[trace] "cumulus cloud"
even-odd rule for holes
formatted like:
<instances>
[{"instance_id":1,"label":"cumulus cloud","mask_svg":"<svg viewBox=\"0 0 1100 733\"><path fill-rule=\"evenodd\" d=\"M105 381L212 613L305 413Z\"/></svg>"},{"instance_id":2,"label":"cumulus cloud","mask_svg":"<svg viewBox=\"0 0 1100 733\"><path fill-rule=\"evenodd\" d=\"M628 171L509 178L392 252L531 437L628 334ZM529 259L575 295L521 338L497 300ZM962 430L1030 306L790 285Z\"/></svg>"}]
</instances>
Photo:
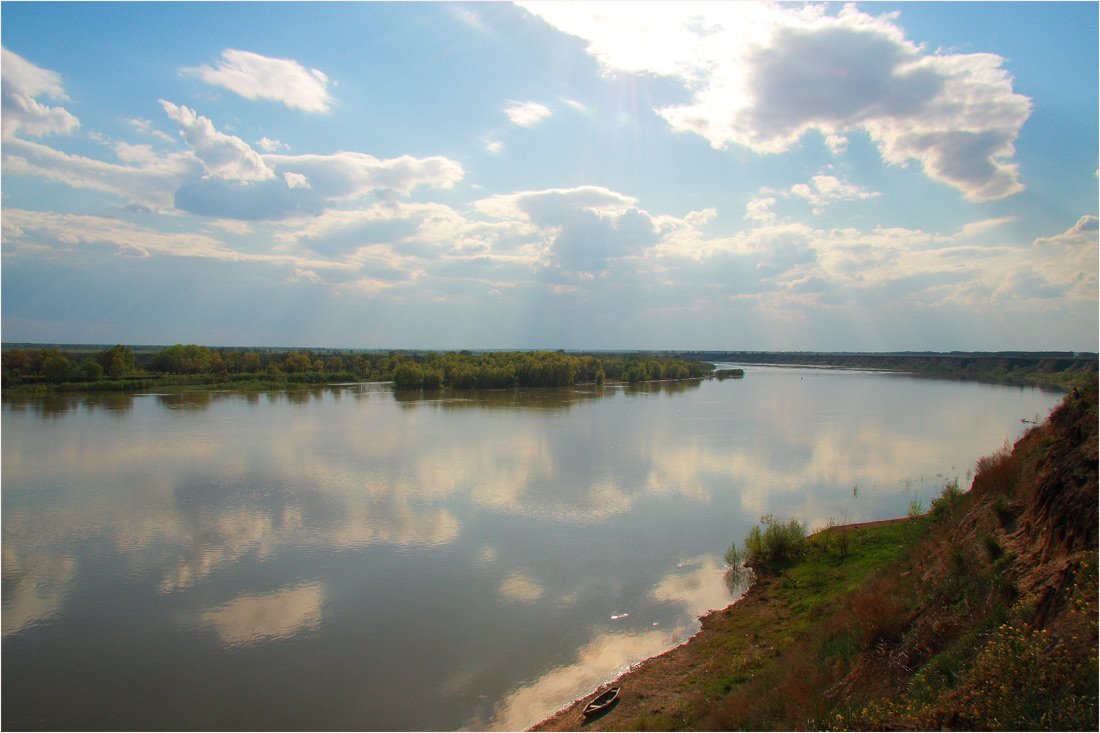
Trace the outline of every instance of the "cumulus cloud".
<instances>
[{"instance_id":1,"label":"cumulus cloud","mask_svg":"<svg viewBox=\"0 0 1100 733\"><path fill-rule=\"evenodd\" d=\"M499 194L475 203L475 208L484 213L497 218L510 217L528 217L540 224L546 224L567 215L569 211L581 209L597 211L618 212L635 206L638 200L599 186L583 186L570 189L553 189L521 192L512 194Z\"/></svg>"},{"instance_id":2,"label":"cumulus cloud","mask_svg":"<svg viewBox=\"0 0 1100 733\"><path fill-rule=\"evenodd\" d=\"M271 58L247 51L228 49L223 52L221 60L214 66L205 65L184 70L197 76L209 84L222 87L251 100L262 99L274 101L310 112L327 112L333 100L328 90L329 81L325 74L316 69L308 70L296 61L292 60Z\"/></svg>"},{"instance_id":3,"label":"cumulus cloud","mask_svg":"<svg viewBox=\"0 0 1100 733\"><path fill-rule=\"evenodd\" d=\"M1033 244L1037 246L1049 246L1072 247L1083 246L1091 244L1096 246L1098 239L1098 230L1100 230L1100 218L1094 215L1086 215L1079 218L1075 225L1066 231L1053 237L1036 239Z\"/></svg>"},{"instance_id":4,"label":"cumulus cloud","mask_svg":"<svg viewBox=\"0 0 1100 733\"><path fill-rule=\"evenodd\" d=\"M828 204L838 201L851 201L868 199L881 195L877 192L868 192L857 186L841 180L834 176L822 174L818 174L812 178L810 184L797 184L791 188L791 194L804 199L815 207L814 213L821 213Z\"/></svg>"},{"instance_id":5,"label":"cumulus cloud","mask_svg":"<svg viewBox=\"0 0 1100 733\"><path fill-rule=\"evenodd\" d=\"M746 211L744 218L748 220L756 221L762 224L769 224L776 221L777 215L770 209L778 201L772 196L753 196L746 206Z\"/></svg>"},{"instance_id":6,"label":"cumulus cloud","mask_svg":"<svg viewBox=\"0 0 1100 733\"><path fill-rule=\"evenodd\" d=\"M294 223L284 231L275 235L277 240L284 243L298 245L328 256L341 256L354 254L367 247L375 247L377 255L389 257L382 249L394 254L392 262L405 256L438 257L440 252L454 246L471 224L448 207L440 204L380 202L363 209L329 209L321 216L303 223Z\"/></svg>"},{"instance_id":7,"label":"cumulus cloud","mask_svg":"<svg viewBox=\"0 0 1100 733\"><path fill-rule=\"evenodd\" d=\"M1100 275L1097 270L1098 253L1100 245L1100 218L1094 215L1086 215L1079 218L1075 225L1063 233L1052 237L1036 239L1029 253L1032 257L1037 257L1039 261L1029 261L1029 265L1041 276L1045 282L1090 305L1095 313L1095 304L1098 296Z\"/></svg>"},{"instance_id":8,"label":"cumulus cloud","mask_svg":"<svg viewBox=\"0 0 1100 733\"><path fill-rule=\"evenodd\" d=\"M53 134L68 134L80 126L79 120L62 107L50 107L39 102L35 99L42 96L57 100L67 100L63 87L61 77L58 73L41 68L5 48L0 47L0 113L0 132L5 140L12 138L19 132L38 137Z\"/></svg>"},{"instance_id":9,"label":"cumulus cloud","mask_svg":"<svg viewBox=\"0 0 1100 733\"><path fill-rule=\"evenodd\" d=\"M249 182L265 181L274 177L274 171L265 164L259 154L240 138L217 131L209 119L184 106L179 106L164 100L159 100L167 115L180 125L180 135L202 163L207 176L228 181Z\"/></svg>"},{"instance_id":10,"label":"cumulus cloud","mask_svg":"<svg viewBox=\"0 0 1100 733\"><path fill-rule=\"evenodd\" d=\"M696 226L705 225L717 217L717 209L712 207L704 210L690 212L686 215L685 220L689 225Z\"/></svg>"},{"instance_id":11,"label":"cumulus cloud","mask_svg":"<svg viewBox=\"0 0 1100 733\"><path fill-rule=\"evenodd\" d=\"M757 3L648 4L531 2L523 5L561 30L589 41L589 50L608 70L656 74L678 78L692 94L691 102L656 110L676 130L695 132L717 148L739 144L764 155L788 151L808 130L819 130L834 153L843 149L843 136L854 131L866 131L888 163L903 165L916 160L927 176L959 189L968 200L983 201L1005 197L1022 189L1016 165L1010 162L1017 134L1031 112L1030 99L1015 92L1001 57L990 54L930 54L906 39L891 15L872 17L849 5L831 17L823 6L792 7Z\"/></svg>"},{"instance_id":12,"label":"cumulus cloud","mask_svg":"<svg viewBox=\"0 0 1100 733\"><path fill-rule=\"evenodd\" d=\"M256 146L269 153L275 152L279 150L288 148L288 146L278 140L274 140L266 137L264 137L255 142Z\"/></svg>"},{"instance_id":13,"label":"cumulus cloud","mask_svg":"<svg viewBox=\"0 0 1100 733\"><path fill-rule=\"evenodd\" d=\"M848 143L848 139L842 135L830 134L825 137L825 143L833 155L841 155L846 151Z\"/></svg>"},{"instance_id":14,"label":"cumulus cloud","mask_svg":"<svg viewBox=\"0 0 1100 733\"><path fill-rule=\"evenodd\" d=\"M461 164L444 157L415 158L407 155L392 159L379 159L367 154L351 152L338 152L331 155L303 155L293 156L269 154L262 155L262 162L285 175L294 174L305 177L314 191L326 198L347 199L378 191L389 191L406 196L417 186L448 189L464 176Z\"/></svg>"},{"instance_id":15,"label":"cumulus cloud","mask_svg":"<svg viewBox=\"0 0 1100 733\"><path fill-rule=\"evenodd\" d=\"M514 124L525 127L532 127L536 124L552 115L552 111L547 107L541 104L534 102L513 102L512 105L506 108L505 112L509 118Z\"/></svg>"},{"instance_id":16,"label":"cumulus cloud","mask_svg":"<svg viewBox=\"0 0 1100 733\"><path fill-rule=\"evenodd\" d=\"M286 183L289 188L312 188L306 176L297 173L289 172L284 172L283 176Z\"/></svg>"},{"instance_id":17,"label":"cumulus cloud","mask_svg":"<svg viewBox=\"0 0 1100 733\"><path fill-rule=\"evenodd\" d=\"M572 189L556 189L495 196L476 203L475 207L482 212L498 218L516 217L526 219L535 225L547 242L546 251L547 263L566 272L593 274L604 272L618 259L639 255L658 244L667 226L636 207L634 199L597 186L585 186Z\"/></svg>"},{"instance_id":18,"label":"cumulus cloud","mask_svg":"<svg viewBox=\"0 0 1100 733\"><path fill-rule=\"evenodd\" d=\"M246 221L282 220L288 218L319 215L325 208L325 200L306 185L291 185L292 179L273 178L261 181L241 181L210 177L184 184L175 192L174 203L177 209L204 216L220 219L236 219Z\"/></svg>"},{"instance_id":19,"label":"cumulus cloud","mask_svg":"<svg viewBox=\"0 0 1100 733\"><path fill-rule=\"evenodd\" d=\"M165 112L180 125L182 137L202 164L205 174L202 180L181 187L175 197L175 204L184 210L218 218L236 218L246 220L273 220L319 214L328 200L348 199L379 192L407 195L417 186L448 188L463 177L464 171L458 163L439 156L420 159L409 156L383 160L362 153L340 152L330 155L299 155L259 154L238 137L219 132L210 120L185 107L161 100Z\"/></svg>"}]
</instances>

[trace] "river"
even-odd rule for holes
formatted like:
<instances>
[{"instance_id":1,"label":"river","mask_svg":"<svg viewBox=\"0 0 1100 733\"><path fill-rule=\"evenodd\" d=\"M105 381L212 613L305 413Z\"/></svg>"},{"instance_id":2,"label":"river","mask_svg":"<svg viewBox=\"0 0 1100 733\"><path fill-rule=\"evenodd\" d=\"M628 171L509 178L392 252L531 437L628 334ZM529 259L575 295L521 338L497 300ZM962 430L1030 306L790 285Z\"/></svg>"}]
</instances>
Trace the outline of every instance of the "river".
<instances>
[{"instance_id":1,"label":"river","mask_svg":"<svg viewBox=\"0 0 1100 733\"><path fill-rule=\"evenodd\" d=\"M635 663L677 645L697 630L697 616L733 601L720 557L765 514L800 519L810 527L904 516L914 501L925 509L949 479L968 487L976 460L1012 442L1060 401L1059 393L862 371L747 365L744 379L554 390L400 393L383 384L338 385L305 392L248 394L4 396L2 415L2 643L5 728L409 730L518 729L529 726Z\"/></svg>"}]
</instances>

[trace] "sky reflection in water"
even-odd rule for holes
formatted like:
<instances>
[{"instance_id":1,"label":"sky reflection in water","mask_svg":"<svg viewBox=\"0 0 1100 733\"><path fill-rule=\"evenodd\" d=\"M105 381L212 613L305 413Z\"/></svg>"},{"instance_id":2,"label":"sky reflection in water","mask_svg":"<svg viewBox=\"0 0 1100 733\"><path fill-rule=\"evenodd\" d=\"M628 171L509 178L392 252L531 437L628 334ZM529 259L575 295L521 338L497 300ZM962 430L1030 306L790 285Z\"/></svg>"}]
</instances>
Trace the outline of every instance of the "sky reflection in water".
<instances>
[{"instance_id":1,"label":"sky reflection in water","mask_svg":"<svg viewBox=\"0 0 1100 733\"><path fill-rule=\"evenodd\" d=\"M653 387L396 395L387 387L353 386L289 394L103 395L3 402L3 591L4 685L25 702L4 707L9 726L42 716L55 726L95 718L91 692L60 713L48 700L58 685L111 690L116 709L133 708L137 725L231 726L233 704L263 710L249 719L260 727L427 729L469 727L523 728L639 661L678 643L694 631L697 615L729 603L720 554L765 513L798 517L811 526L903 515L912 499L927 505L948 477L967 481L975 460L1022 433L1021 419L1043 418L1059 396L1032 390L854 373L755 367L741 381ZM171 678L198 697L214 695L219 703L184 708L156 695L138 704L134 678ZM154 645L141 668L120 662L94 683L78 672L103 654L124 656L143 640ZM241 680L263 668L264 687ZM49 663L60 656L73 660L70 672ZM222 680L223 692L211 692L211 676ZM200 681L177 680L185 668Z\"/></svg>"}]
</instances>

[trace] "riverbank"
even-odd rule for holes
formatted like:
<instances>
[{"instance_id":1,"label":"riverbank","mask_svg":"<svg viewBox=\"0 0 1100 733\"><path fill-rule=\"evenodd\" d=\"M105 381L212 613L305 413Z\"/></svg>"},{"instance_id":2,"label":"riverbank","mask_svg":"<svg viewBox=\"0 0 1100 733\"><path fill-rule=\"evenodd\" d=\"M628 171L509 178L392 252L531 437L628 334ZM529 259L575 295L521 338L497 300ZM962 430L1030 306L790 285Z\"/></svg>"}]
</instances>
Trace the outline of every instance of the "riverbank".
<instances>
[{"instance_id":1,"label":"riverbank","mask_svg":"<svg viewBox=\"0 0 1100 733\"><path fill-rule=\"evenodd\" d=\"M580 712L588 697L534 726L531 730L998 729L1094 729L1097 719L1097 395L1094 387L1080 399L1069 399L1007 451L981 459L970 492L948 485L926 513L888 522L831 528L810 537L802 560L778 574L757 580L744 598L728 608L704 616L700 632L683 645L639 665L611 684L622 688L618 703L601 717L586 722Z\"/></svg>"},{"instance_id":2,"label":"riverbank","mask_svg":"<svg viewBox=\"0 0 1100 733\"><path fill-rule=\"evenodd\" d=\"M536 731L603 730L669 730L683 728L693 717L687 707L709 702L764 668L768 661L805 631L808 623L836 605L843 591L863 581L871 569L871 562L892 559L900 543L910 542L928 523L919 519L896 519L833 527L808 538L814 555L785 575L757 578L743 597L728 607L700 617L701 629L685 643L639 664L611 683L599 688L621 687L619 701L607 714L587 723L581 713L591 694L529 729ZM849 541L847 555L841 555L840 543L845 535Z\"/></svg>"}]
</instances>

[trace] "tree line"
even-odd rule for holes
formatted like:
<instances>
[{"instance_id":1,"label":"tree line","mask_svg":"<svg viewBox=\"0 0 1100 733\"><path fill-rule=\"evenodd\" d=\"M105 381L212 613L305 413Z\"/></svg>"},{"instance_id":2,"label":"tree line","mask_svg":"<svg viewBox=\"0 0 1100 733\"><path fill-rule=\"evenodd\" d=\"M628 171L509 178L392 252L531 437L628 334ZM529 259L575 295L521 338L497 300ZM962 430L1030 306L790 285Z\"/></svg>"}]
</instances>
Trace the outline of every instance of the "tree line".
<instances>
[{"instance_id":1,"label":"tree line","mask_svg":"<svg viewBox=\"0 0 1100 733\"><path fill-rule=\"evenodd\" d=\"M3 386L39 385L126 389L162 385L268 382L317 384L345 381L392 381L400 389L559 387L583 383L626 382L697 378L713 374L713 364L650 354L568 354L563 351L503 352L381 352L339 353L335 351L215 349L195 344L178 344L138 356L123 344L83 356L53 348L9 349L2 356Z\"/></svg>"}]
</instances>

